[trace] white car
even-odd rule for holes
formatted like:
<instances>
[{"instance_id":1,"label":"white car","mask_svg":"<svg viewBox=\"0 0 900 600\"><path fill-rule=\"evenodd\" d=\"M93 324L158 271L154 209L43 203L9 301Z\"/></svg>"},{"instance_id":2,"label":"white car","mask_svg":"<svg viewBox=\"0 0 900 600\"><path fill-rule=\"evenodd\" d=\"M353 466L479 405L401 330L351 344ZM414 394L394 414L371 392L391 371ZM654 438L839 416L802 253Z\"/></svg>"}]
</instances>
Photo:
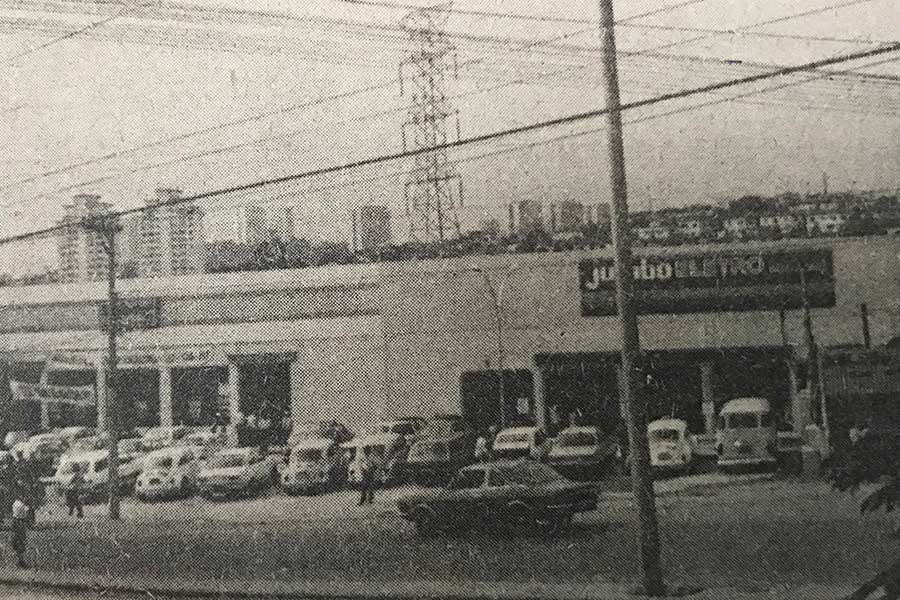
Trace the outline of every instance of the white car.
<instances>
[{"instance_id":1,"label":"white car","mask_svg":"<svg viewBox=\"0 0 900 600\"><path fill-rule=\"evenodd\" d=\"M304 493L337 488L343 483L346 477L346 466L340 446L333 439L323 438L301 441L291 450L288 461L281 474L281 481L283 489L290 494Z\"/></svg>"},{"instance_id":2,"label":"white car","mask_svg":"<svg viewBox=\"0 0 900 600\"><path fill-rule=\"evenodd\" d=\"M182 497L188 497L196 487L197 479L200 469L200 448L185 446L161 449L148 454L141 462L142 470L136 481L135 488L135 493L138 498L145 501L175 496Z\"/></svg>"},{"instance_id":3,"label":"white car","mask_svg":"<svg viewBox=\"0 0 900 600\"><path fill-rule=\"evenodd\" d=\"M26 460L49 461L53 461L59 458L65 451L66 445L62 438L53 433L45 433L32 436L26 441L15 445L12 450L14 455L21 454Z\"/></svg>"},{"instance_id":4,"label":"white car","mask_svg":"<svg viewBox=\"0 0 900 600\"><path fill-rule=\"evenodd\" d=\"M93 436L96 434L94 428L83 426L69 426L56 430L55 433L65 443L67 447L71 447L77 440Z\"/></svg>"},{"instance_id":5,"label":"white car","mask_svg":"<svg viewBox=\"0 0 900 600\"><path fill-rule=\"evenodd\" d=\"M522 426L503 429L497 435L492 446L492 453L496 458L501 459L529 458L535 460L545 460L548 451L547 437L541 428L533 426Z\"/></svg>"},{"instance_id":6,"label":"white car","mask_svg":"<svg viewBox=\"0 0 900 600\"><path fill-rule=\"evenodd\" d=\"M156 450L161 448L174 446L178 441L189 433L189 429L186 426L180 425L169 427L155 427L148 430L142 437L143 448L148 451Z\"/></svg>"},{"instance_id":7,"label":"white car","mask_svg":"<svg viewBox=\"0 0 900 600\"><path fill-rule=\"evenodd\" d=\"M613 470L616 463L618 446L615 440L598 427L592 426L571 426L559 432L552 448L548 454L548 464L561 474L572 479L597 480L605 473Z\"/></svg>"},{"instance_id":8,"label":"white car","mask_svg":"<svg viewBox=\"0 0 900 600\"><path fill-rule=\"evenodd\" d=\"M693 449L686 422L680 419L660 419L649 423L648 428L648 436L651 464L654 469L660 471L679 471L690 472L693 465Z\"/></svg>"},{"instance_id":9,"label":"white car","mask_svg":"<svg viewBox=\"0 0 900 600\"><path fill-rule=\"evenodd\" d=\"M186 435L178 441L178 446L188 446L193 447L199 450L201 459L205 459L209 458L226 447L226 439L223 433L212 432L213 431L195 431Z\"/></svg>"},{"instance_id":10,"label":"white car","mask_svg":"<svg viewBox=\"0 0 900 600\"><path fill-rule=\"evenodd\" d=\"M245 447L222 450L209 459L200 470L198 477L198 489L201 495L209 499L222 499L249 493L267 487L278 478L277 457L262 455L257 448L249 448Z\"/></svg>"},{"instance_id":11,"label":"white car","mask_svg":"<svg viewBox=\"0 0 900 600\"><path fill-rule=\"evenodd\" d=\"M84 453L63 455L53 477L41 479L45 483L55 484L63 492L70 486L75 472L76 463L84 481L81 491L83 498L87 500L96 499L101 500L106 498L109 480L108 461L108 450L96 450ZM132 489L138 474L137 466L132 462L120 464L118 470L121 492L126 492Z\"/></svg>"}]
</instances>

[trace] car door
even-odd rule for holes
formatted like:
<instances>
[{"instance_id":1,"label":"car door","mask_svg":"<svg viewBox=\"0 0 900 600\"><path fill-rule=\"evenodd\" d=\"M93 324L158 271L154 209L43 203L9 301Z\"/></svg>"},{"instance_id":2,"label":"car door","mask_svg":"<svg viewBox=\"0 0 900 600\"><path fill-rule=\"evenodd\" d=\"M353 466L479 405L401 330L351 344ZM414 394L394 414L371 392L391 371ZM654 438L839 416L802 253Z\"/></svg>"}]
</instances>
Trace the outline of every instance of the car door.
<instances>
[{"instance_id":1,"label":"car door","mask_svg":"<svg viewBox=\"0 0 900 600\"><path fill-rule=\"evenodd\" d=\"M466 469L457 473L437 500L435 508L438 518L452 527L456 527L473 525L480 517L480 513L484 512L482 508L487 473L486 469Z\"/></svg>"}]
</instances>

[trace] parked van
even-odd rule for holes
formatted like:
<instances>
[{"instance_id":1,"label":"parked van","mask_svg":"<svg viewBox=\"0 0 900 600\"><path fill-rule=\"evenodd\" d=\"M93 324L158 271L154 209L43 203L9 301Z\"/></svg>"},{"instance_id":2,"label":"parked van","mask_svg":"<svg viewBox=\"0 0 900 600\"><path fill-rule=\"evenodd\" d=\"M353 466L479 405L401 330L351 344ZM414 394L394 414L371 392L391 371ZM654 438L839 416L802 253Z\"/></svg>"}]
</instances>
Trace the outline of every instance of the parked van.
<instances>
[{"instance_id":1,"label":"parked van","mask_svg":"<svg viewBox=\"0 0 900 600\"><path fill-rule=\"evenodd\" d=\"M716 436L717 463L719 468L747 466L775 466L777 449L777 433L774 420L768 400L760 398L739 398L727 402L719 414Z\"/></svg>"},{"instance_id":2,"label":"parked van","mask_svg":"<svg viewBox=\"0 0 900 600\"><path fill-rule=\"evenodd\" d=\"M109 480L108 465L108 452L104 450L97 450L76 454L68 454L63 456L53 477L42 478L42 482L56 485L62 494L71 484L77 466L83 478L82 497L87 501L105 501L108 496L107 488ZM120 491L126 493L132 490L138 474L138 466L133 462L119 464Z\"/></svg>"},{"instance_id":3,"label":"parked van","mask_svg":"<svg viewBox=\"0 0 900 600\"><path fill-rule=\"evenodd\" d=\"M353 439L342 445L348 465L347 477L348 483L355 486L360 484L362 478L361 463L365 448L369 449L370 453L379 466L376 476L376 481L383 485L394 483L401 475L400 471L401 467L406 460L409 448L403 436L393 433L383 433Z\"/></svg>"}]
</instances>

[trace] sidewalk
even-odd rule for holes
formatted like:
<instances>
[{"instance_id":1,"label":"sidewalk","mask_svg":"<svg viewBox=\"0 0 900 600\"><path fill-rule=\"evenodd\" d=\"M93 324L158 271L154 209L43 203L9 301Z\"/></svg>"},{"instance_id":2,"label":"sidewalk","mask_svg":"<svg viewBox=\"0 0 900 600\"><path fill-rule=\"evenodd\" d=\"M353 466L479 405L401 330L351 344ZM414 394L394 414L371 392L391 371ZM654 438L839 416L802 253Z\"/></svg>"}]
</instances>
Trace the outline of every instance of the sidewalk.
<instances>
[{"instance_id":1,"label":"sidewalk","mask_svg":"<svg viewBox=\"0 0 900 600\"><path fill-rule=\"evenodd\" d=\"M358 600L392 599L397 600L631 600L641 597L631 589L621 586L597 584L486 583L466 581L441 582L437 581L405 582L391 582L338 581L332 580L296 582L289 583L257 580L199 581L195 579L169 578L165 580L126 576L111 577L85 572L46 572L27 570L0 569L0 584L27 585L77 591L103 590L110 592L146 594L151 596L265 599L335 598ZM678 595L695 600L837 600L850 594L854 588L816 585L805 585L797 587L773 589L750 593L729 588L710 589Z\"/></svg>"}]
</instances>

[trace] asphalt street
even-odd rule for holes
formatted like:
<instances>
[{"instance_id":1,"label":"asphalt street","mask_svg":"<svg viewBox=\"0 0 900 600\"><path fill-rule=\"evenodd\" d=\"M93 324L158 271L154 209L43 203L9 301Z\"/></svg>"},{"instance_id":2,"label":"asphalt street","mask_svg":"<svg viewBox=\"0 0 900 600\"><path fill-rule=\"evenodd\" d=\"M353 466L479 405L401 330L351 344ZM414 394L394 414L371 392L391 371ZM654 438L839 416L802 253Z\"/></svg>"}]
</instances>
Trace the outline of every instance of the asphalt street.
<instances>
[{"instance_id":1,"label":"asphalt street","mask_svg":"<svg viewBox=\"0 0 900 600\"><path fill-rule=\"evenodd\" d=\"M199 580L260 579L283 582L341 578L352 581L467 580L489 582L597 582L626 585L634 581L638 562L637 529L630 495L613 485L595 512L577 517L570 532L557 539L478 532L427 539L417 538L411 526L396 515L393 501L408 490L385 489L372 507L357 507L355 493L344 491L309 497L290 497L275 491L254 499L216 503L193 499L145 504L129 499L123 504L123 522L109 523L104 506L89 506L84 522L69 519L55 502L40 516L40 529L30 537L31 555L38 570L115 574L139 574L160 579L174 574ZM709 587L726 585L757 593L775 587L816 583L842 585L864 580L900 549L890 532L892 519L883 515L859 516L859 498L832 491L824 482L808 483L706 474L660 482L658 501L665 568L671 579ZM9 548L3 548L2 561L10 565Z\"/></svg>"}]
</instances>

